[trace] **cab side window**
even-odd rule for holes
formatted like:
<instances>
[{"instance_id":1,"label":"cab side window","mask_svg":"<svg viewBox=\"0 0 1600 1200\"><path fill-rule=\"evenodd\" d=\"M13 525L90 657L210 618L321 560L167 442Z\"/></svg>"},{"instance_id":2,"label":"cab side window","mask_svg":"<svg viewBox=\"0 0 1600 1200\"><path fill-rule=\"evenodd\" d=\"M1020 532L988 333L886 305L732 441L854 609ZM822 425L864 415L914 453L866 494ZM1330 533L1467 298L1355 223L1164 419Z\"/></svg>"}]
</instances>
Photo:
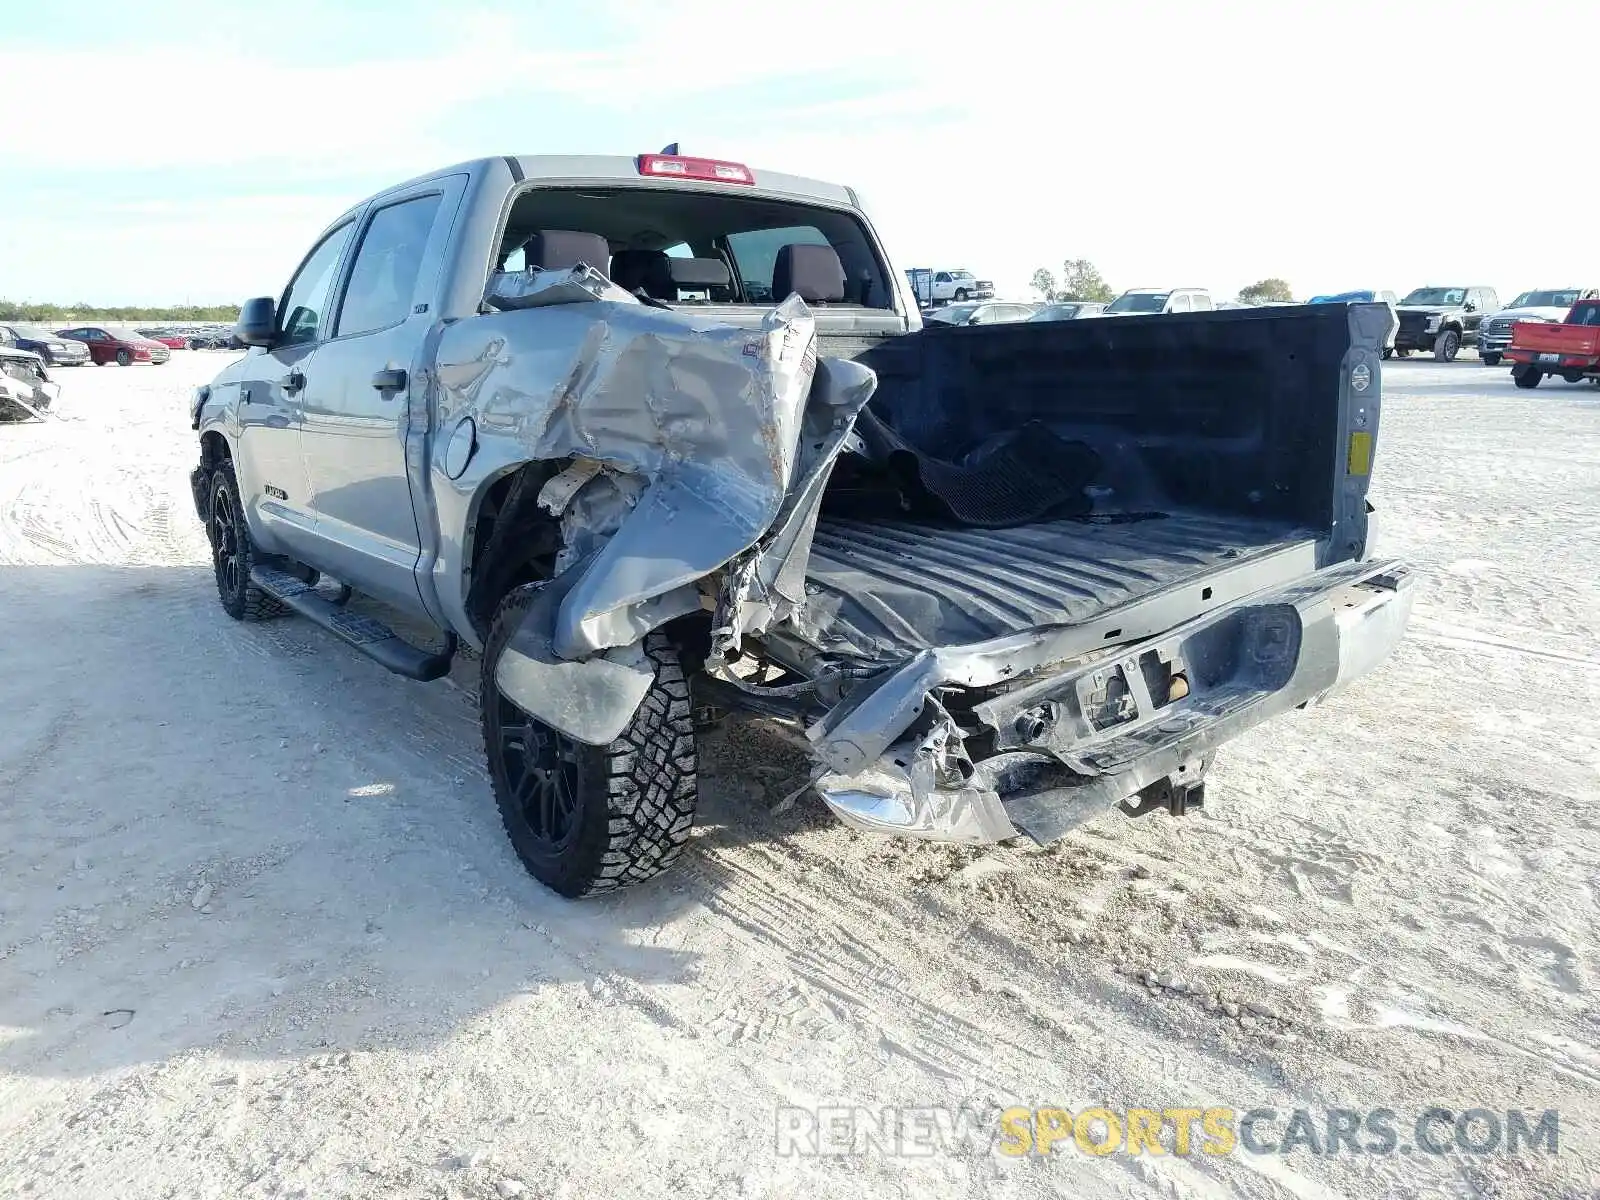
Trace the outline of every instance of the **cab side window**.
<instances>
[{"instance_id":1,"label":"cab side window","mask_svg":"<svg viewBox=\"0 0 1600 1200\"><path fill-rule=\"evenodd\" d=\"M353 224L348 222L324 238L305 260L290 283L279 306L280 337L278 347L306 344L316 340L326 306L332 291L339 262L352 233Z\"/></svg>"},{"instance_id":2,"label":"cab side window","mask_svg":"<svg viewBox=\"0 0 1600 1200\"><path fill-rule=\"evenodd\" d=\"M396 203L375 211L361 240L338 316L335 337L377 331L403 321L411 312L413 296L441 198L437 193Z\"/></svg>"}]
</instances>

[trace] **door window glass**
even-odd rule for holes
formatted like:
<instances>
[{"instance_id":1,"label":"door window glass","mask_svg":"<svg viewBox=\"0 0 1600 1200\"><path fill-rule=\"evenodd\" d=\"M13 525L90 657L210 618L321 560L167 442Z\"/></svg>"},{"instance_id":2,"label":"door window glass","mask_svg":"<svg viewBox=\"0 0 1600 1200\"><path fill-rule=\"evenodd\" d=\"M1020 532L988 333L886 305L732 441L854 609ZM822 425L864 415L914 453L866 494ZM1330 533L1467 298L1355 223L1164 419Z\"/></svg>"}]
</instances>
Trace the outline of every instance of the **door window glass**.
<instances>
[{"instance_id":1,"label":"door window glass","mask_svg":"<svg viewBox=\"0 0 1600 1200\"><path fill-rule=\"evenodd\" d=\"M278 342L280 347L315 342L323 313L331 293L339 260L351 234L352 225L347 223L331 233L311 252L287 288L279 311L280 335Z\"/></svg>"},{"instance_id":2,"label":"door window glass","mask_svg":"<svg viewBox=\"0 0 1600 1200\"><path fill-rule=\"evenodd\" d=\"M374 212L361 241L341 307L335 332L338 337L382 329L402 321L411 313L412 300L427 244L442 197L434 193L384 207Z\"/></svg>"}]
</instances>

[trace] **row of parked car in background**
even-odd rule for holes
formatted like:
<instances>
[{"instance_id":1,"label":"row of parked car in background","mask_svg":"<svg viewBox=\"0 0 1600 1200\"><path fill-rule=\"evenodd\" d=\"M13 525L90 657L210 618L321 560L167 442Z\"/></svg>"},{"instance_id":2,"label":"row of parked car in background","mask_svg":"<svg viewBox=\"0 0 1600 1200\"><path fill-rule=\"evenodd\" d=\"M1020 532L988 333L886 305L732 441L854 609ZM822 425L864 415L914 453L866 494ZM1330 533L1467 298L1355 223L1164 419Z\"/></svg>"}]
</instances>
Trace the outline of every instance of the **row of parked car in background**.
<instances>
[{"instance_id":1,"label":"row of parked car in background","mask_svg":"<svg viewBox=\"0 0 1600 1200\"><path fill-rule=\"evenodd\" d=\"M58 330L32 324L0 324L0 347L36 354L45 366L52 367L117 364L127 366L142 362L158 365L167 362L173 349L243 349L230 327L220 326L177 328L134 328L118 325L80 325Z\"/></svg>"},{"instance_id":2,"label":"row of parked car in background","mask_svg":"<svg viewBox=\"0 0 1600 1200\"><path fill-rule=\"evenodd\" d=\"M1396 314L1383 356L1405 358L1416 352L1430 353L1436 361L1453 362L1465 346L1476 346L1481 363L1492 367L1509 360L1519 386L1534 387L1546 374L1558 374L1570 381L1600 377L1600 333L1595 332L1600 314L1600 288L1533 289L1521 293L1503 307L1493 286L1419 287L1399 299L1393 291L1374 289L1317 295L1308 304L1372 302L1386 303ZM1069 300L1034 303L995 299L992 285L966 270L938 271L918 268L906 272L927 324L958 326L1103 317L1203 312L1256 306L1216 300L1203 288L1134 288L1109 303ZM1571 327L1562 332L1536 330L1538 325Z\"/></svg>"}]
</instances>

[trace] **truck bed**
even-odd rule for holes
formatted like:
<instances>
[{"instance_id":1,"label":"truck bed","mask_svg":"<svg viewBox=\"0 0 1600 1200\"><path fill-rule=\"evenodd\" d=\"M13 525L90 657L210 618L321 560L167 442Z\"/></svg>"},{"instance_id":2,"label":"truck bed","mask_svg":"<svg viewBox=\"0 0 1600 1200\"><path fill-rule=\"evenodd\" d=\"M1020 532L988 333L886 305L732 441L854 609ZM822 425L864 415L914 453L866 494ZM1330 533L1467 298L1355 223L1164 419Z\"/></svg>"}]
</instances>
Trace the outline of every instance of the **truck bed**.
<instances>
[{"instance_id":1,"label":"truck bed","mask_svg":"<svg viewBox=\"0 0 1600 1200\"><path fill-rule=\"evenodd\" d=\"M826 517L818 524L807 576L809 601L828 616L828 648L888 658L934 646L969 644L1049 625L1082 624L1158 594L1190 590L1195 611L1247 591L1292 579L1314 568L1316 534L1277 522L1194 513L1127 521L1056 519L1000 530L893 521ZM1231 583L1218 580L1222 571L1230 572Z\"/></svg>"},{"instance_id":2,"label":"truck bed","mask_svg":"<svg viewBox=\"0 0 1600 1200\"><path fill-rule=\"evenodd\" d=\"M868 447L836 468L810 550L805 638L815 648L865 661L897 660L924 648L971 644L1043 627L1070 625L1115 643L1169 628L1206 610L1364 553L1366 465L1345 451L1349 429L1375 436L1380 392L1370 385L1391 320L1385 305L1363 304L927 331L883 341L859 354L879 375L879 389L857 427ZM913 458L916 476L939 493L905 485Z\"/></svg>"}]
</instances>

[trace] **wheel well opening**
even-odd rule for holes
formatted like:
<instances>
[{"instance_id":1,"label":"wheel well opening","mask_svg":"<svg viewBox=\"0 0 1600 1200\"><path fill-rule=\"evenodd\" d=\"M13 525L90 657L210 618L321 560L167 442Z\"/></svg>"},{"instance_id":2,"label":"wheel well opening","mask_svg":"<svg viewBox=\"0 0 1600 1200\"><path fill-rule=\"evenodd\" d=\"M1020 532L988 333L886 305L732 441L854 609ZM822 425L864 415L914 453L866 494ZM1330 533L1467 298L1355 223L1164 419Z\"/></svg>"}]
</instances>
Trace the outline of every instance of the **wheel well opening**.
<instances>
[{"instance_id":1,"label":"wheel well opening","mask_svg":"<svg viewBox=\"0 0 1600 1200\"><path fill-rule=\"evenodd\" d=\"M504 475L488 487L480 503L473 527L468 560L469 582L466 607L476 633L486 642L495 611L505 595L517 586L551 577L562 542L559 520L538 507L538 496L546 481L563 464L529 463Z\"/></svg>"},{"instance_id":2,"label":"wheel well opening","mask_svg":"<svg viewBox=\"0 0 1600 1200\"><path fill-rule=\"evenodd\" d=\"M231 459L231 455L225 439L221 434L215 431L210 431L201 436L201 464L207 471L214 470L216 466Z\"/></svg>"}]
</instances>

